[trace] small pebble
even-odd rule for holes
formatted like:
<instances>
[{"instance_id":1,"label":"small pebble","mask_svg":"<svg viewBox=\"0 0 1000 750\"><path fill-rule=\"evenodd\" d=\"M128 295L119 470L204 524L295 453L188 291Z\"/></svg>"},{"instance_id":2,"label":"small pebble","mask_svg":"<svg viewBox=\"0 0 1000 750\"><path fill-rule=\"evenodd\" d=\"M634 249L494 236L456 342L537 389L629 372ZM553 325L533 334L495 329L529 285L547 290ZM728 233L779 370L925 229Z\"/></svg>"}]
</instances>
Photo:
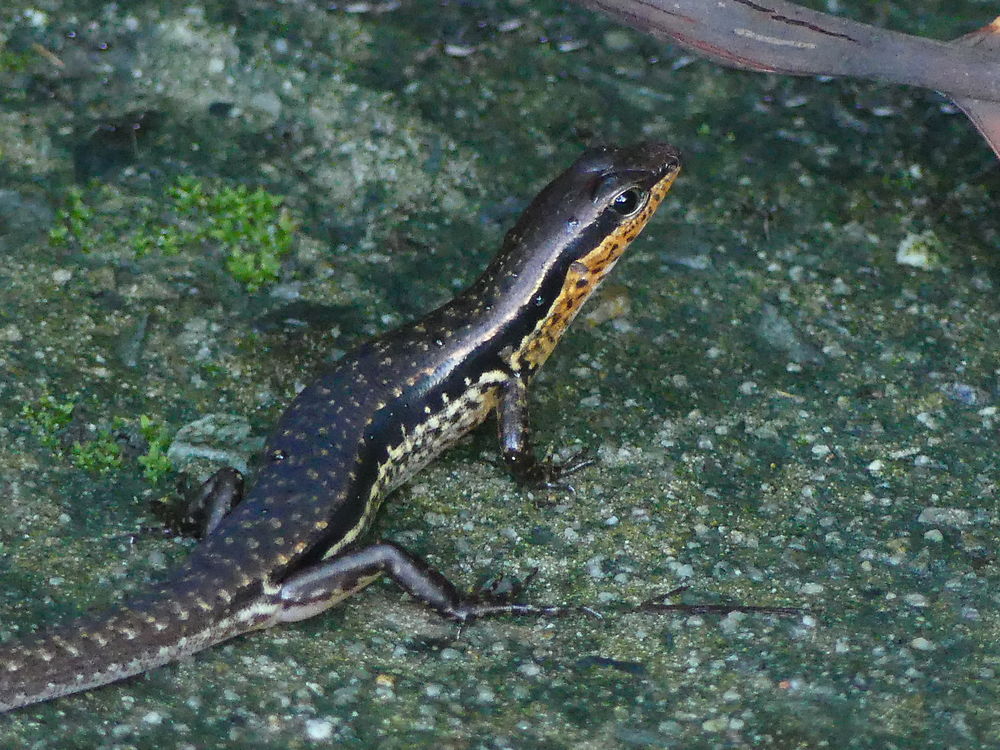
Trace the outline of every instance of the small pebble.
<instances>
[{"instance_id":1,"label":"small pebble","mask_svg":"<svg viewBox=\"0 0 1000 750\"><path fill-rule=\"evenodd\" d=\"M332 738L333 726L329 721L320 719L310 719L305 722L306 736L310 741L323 741Z\"/></svg>"},{"instance_id":2,"label":"small pebble","mask_svg":"<svg viewBox=\"0 0 1000 750\"><path fill-rule=\"evenodd\" d=\"M717 717L705 721L702 725L702 729L708 732L718 732L726 730L730 724L726 717Z\"/></svg>"},{"instance_id":3,"label":"small pebble","mask_svg":"<svg viewBox=\"0 0 1000 750\"><path fill-rule=\"evenodd\" d=\"M526 676L531 677L538 676L541 672L541 668L536 664L532 662L523 664L518 668L520 672Z\"/></svg>"},{"instance_id":4,"label":"small pebble","mask_svg":"<svg viewBox=\"0 0 1000 750\"><path fill-rule=\"evenodd\" d=\"M897 249L896 260L898 264L904 265L923 270L930 270L940 264L935 249L941 244L932 230L917 234L908 234L899 244Z\"/></svg>"},{"instance_id":5,"label":"small pebble","mask_svg":"<svg viewBox=\"0 0 1000 750\"><path fill-rule=\"evenodd\" d=\"M958 528L967 526L972 523L972 515L970 511L957 508L928 506L924 508L917 519L919 523L954 527Z\"/></svg>"}]
</instances>

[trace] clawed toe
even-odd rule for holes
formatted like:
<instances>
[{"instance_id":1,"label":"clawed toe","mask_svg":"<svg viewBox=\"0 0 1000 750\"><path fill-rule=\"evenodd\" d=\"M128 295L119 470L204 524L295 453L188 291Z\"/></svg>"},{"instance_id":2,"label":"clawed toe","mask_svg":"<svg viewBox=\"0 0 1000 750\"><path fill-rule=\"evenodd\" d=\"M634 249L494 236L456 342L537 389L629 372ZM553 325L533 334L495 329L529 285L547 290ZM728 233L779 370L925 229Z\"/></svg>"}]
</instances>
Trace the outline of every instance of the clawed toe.
<instances>
[{"instance_id":1,"label":"clawed toe","mask_svg":"<svg viewBox=\"0 0 1000 750\"><path fill-rule=\"evenodd\" d=\"M529 487L555 491L563 491L572 494L576 493L575 488L569 483L562 480L596 463L596 459L591 455L587 449L581 449L564 461L560 461L550 458L525 463L520 466L514 466L515 473L521 483Z\"/></svg>"},{"instance_id":2,"label":"clawed toe","mask_svg":"<svg viewBox=\"0 0 1000 750\"><path fill-rule=\"evenodd\" d=\"M503 574L494 578L478 590L475 595L476 600L483 603L502 604L509 603L519 597L536 576L538 572L538 567L531 569L525 577L519 579Z\"/></svg>"},{"instance_id":3,"label":"clawed toe","mask_svg":"<svg viewBox=\"0 0 1000 750\"><path fill-rule=\"evenodd\" d=\"M596 457L586 448L581 448L565 461L561 464L561 476L568 476L597 463Z\"/></svg>"}]
</instances>

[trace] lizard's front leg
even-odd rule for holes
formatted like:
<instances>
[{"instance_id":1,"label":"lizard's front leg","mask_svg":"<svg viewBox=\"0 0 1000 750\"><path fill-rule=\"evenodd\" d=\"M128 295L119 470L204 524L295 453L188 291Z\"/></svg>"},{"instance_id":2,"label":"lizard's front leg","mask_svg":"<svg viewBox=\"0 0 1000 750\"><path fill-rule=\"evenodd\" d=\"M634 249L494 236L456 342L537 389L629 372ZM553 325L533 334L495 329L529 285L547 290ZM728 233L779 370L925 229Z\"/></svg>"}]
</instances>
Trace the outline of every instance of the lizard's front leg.
<instances>
[{"instance_id":1,"label":"lizard's front leg","mask_svg":"<svg viewBox=\"0 0 1000 750\"><path fill-rule=\"evenodd\" d=\"M501 451L505 463L520 484L553 488L566 487L558 480L594 463L593 459L581 457L579 453L565 463L557 463L549 459L539 460L532 449L528 416L527 389L523 380L515 375L503 384L497 409L497 420Z\"/></svg>"}]
</instances>

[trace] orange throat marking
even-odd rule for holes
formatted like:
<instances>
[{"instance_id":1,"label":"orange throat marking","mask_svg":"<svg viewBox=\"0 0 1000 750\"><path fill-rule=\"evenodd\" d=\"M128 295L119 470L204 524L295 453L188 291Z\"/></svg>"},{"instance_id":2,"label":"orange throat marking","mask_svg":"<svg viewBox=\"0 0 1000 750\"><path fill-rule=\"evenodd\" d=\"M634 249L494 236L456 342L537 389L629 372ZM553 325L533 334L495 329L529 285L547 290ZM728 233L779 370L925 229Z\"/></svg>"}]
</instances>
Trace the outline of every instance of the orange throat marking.
<instances>
[{"instance_id":1,"label":"orange throat marking","mask_svg":"<svg viewBox=\"0 0 1000 750\"><path fill-rule=\"evenodd\" d=\"M668 193L679 172L674 170L662 178L651 190L646 206L632 218L624 222L595 248L572 264L560 292L552 304L547 315L523 341L511 357L516 369L537 369L546 361L562 334L573 320L585 302L603 279L612 269L627 247L640 233Z\"/></svg>"}]
</instances>

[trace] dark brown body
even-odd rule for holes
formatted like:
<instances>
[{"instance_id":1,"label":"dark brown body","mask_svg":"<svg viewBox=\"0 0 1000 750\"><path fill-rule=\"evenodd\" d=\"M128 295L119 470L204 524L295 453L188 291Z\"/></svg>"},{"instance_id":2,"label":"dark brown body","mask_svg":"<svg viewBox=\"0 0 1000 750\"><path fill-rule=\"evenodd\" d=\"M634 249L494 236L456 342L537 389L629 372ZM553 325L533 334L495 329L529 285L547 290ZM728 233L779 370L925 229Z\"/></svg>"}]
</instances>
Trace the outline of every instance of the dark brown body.
<instances>
[{"instance_id":1,"label":"dark brown body","mask_svg":"<svg viewBox=\"0 0 1000 750\"><path fill-rule=\"evenodd\" d=\"M506 463L525 481L545 481L557 472L532 458L527 439L525 387L586 299L656 209L680 168L677 152L664 144L644 144L630 148L591 150L541 192L508 235L498 256L471 287L426 317L362 345L300 393L281 418L267 445L264 465L250 493L210 531L176 575L153 592L113 612L0 647L0 711L118 680L242 633L318 613L384 574L447 617L463 620L499 613L547 614L558 610L491 599L463 600L445 579L393 544L358 545L385 495L495 411Z\"/></svg>"}]
</instances>

